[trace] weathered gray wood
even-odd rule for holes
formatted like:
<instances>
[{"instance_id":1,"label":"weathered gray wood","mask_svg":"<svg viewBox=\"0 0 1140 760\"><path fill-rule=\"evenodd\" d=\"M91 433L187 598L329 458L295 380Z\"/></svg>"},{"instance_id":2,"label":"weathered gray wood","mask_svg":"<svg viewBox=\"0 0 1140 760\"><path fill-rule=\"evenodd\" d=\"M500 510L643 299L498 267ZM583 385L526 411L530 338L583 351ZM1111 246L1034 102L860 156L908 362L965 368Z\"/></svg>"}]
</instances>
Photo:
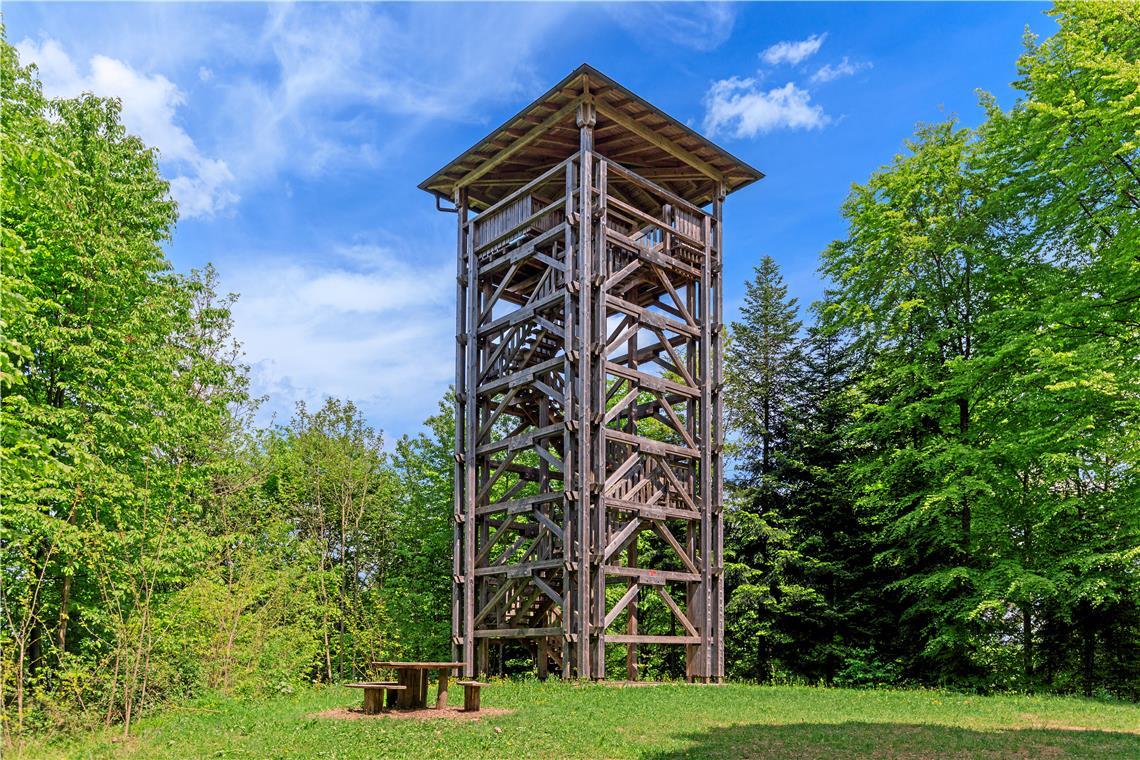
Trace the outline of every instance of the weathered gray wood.
<instances>
[{"instance_id":1,"label":"weathered gray wood","mask_svg":"<svg viewBox=\"0 0 1140 760\"><path fill-rule=\"evenodd\" d=\"M469 680L464 681L458 681L457 684L464 687L464 711L469 712L478 712L480 709L480 696L481 688L490 684Z\"/></svg>"},{"instance_id":2,"label":"weathered gray wood","mask_svg":"<svg viewBox=\"0 0 1140 760\"><path fill-rule=\"evenodd\" d=\"M511 638L527 643L543 678L554 661L564 677L604 678L607 643L626 645L626 674L635 680L639 644L677 644L686 648L686 675L708 681L723 676L722 388L722 197L750 170L659 117L625 109L621 98L590 89L588 75L544 106L448 171L460 219L457 251L455 524L453 574L453 645L467 679L487 671L490 653ZM675 619L668 636L640 617L637 601L641 586L653 587ZM412 704L426 701L426 676L403 670ZM641 568L643 558L660 556L675 553L683 570ZM645 436L647 419L661 423L676 436L663 442ZM606 604L614 584L624 589L616 606ZM447 673L441 675L437 704L446 699ZM608 630L625 611L624 633ZM632 171L622 161L653 167ZM655 549L639 552L638 538ZM472 219L469 208L486 210Z\"/></svg>"},{"instance_id":3,"label":"weathered gray wood","mask_svg":"<svg viewBox=\"0 0 1140 760\"><path fill-rule=\"evenodd\" d=\"M406 687L394 682L364 682L345 684L349 688L359 688L364 690L363 713L368 714L376 714L386 710L385 695L392 696L403 691Z\"/></svg>"},{"instance_id":4,"label":"weathered gray wood","mask_svg":"<svg viewBox=\"0 0 1140 760\"><path fill-rule=\"evenodd\" d=\"M607 634L603 637L606 643L621 644L635 643L640 644L700 644L701 636L645 635Z\"/></svg>"}]
</instances>

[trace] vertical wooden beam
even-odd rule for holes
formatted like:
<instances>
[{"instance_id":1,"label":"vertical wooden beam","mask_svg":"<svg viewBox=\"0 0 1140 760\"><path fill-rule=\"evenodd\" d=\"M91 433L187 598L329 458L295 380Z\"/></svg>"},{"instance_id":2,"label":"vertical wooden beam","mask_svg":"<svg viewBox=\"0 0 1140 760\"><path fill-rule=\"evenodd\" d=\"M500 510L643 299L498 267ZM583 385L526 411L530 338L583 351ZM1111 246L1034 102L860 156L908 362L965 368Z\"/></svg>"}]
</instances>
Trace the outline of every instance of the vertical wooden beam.
<instances>
[{"instance_id":1,"label":"vertical wooden beam","mask_svg":"<svg viewBox=\"0 0 1140 760\"><path fill-rule=\"evenodd\" d=\"M480 310L479 297L478 261L474 251L473 223L465 225L465 247L467 262L467 304L465 369L467 401L464 422L465 449L464 520L464 672L467 677L474 678L476 665L475 616L476 593L475 559L476 549L477 465L476 444L478 425L478 326Z\"/></svg>"},{"instance_id":2,"label":"vertical wooden beam","mask_svg":"<svg viewBox=\"0 0 1140 760\"><path fill-rule=\"evenodd\" d=\"M638 681L638 648L634 640L627 644L626 663L627 679L631 681ZM635 595L628 605L627 634L633 636L638 635L638 599ZM635 371L638 367L638 333L634 332L630 337L627 343L628 366ZM627 565L632 568L639 568L638 545L639 537L636 531L627 551ZM637 435L637 418L633 410L636 406L636 398L628 415L628 426L626 432ZM637 585L637 579L630 577L627 586ZM637 393L636 389L630 392Z\"/></svg>"},{"instance_id":3,"label":"vertical wooden beam","mask_svg":"<svg viewBox=\"0 0 1140 760\"><path fill-rule=\"evenodd\" d=\"M701 600L699 583L686 583L686 608L691 620L699 625ZM690 398L687 404L687 428L691 438L699 439L699 399ZM700 378L698 341L693 339L686 342L686 360L690 376L694 378ZM698 672L699 645L690 645L686 647L685 675L688 680L695 680ZM686 485L694 496L697 504L701 505L700 496L697 487L700 463L690 461L687 474ZM699 283L689 283L686 288L686 308L690 314L699 315ZM698 530L691 521L686 527L686 548L690 556L698 558Z\"/></svg>"},{"instance_id":4,"label":"vertical wooden beam","mask_svg":"<svg viewBox=\"0 0 1140 760\"><path fill-rule=\"evenodd\" d=\"M459 643L463 634L463 589L467 580L461 581L464 572L463 559L463 533L461 526L465 514L464 485L465 480L464 449L466 387L466 303L467 283L465 238L468 210L468 198L466 189L456 190L454 202L458 210L456 284L456 362L454 410L455 414L454 437L453 495L452 608L451 657L454 662L460 655Z\"/></svg>"},{"instance_id":5,"label":"vertical wooden beam","mask_svg":"<svg viewBox=\"0 0 1140 760\"><path fill-rule=\"evenodd\" d=\"M562 625L563 629L562 658L562 677L567 680L575 673L578 652L573 642L580 608L575 593L579 574L571 569L575 560L581 562L581 549L574 527L582 520L578 512L582 501L574 495L581 492L576 478L578 457L576 428L580 389L579 366L576 349L580 342L577 337L575 311L577 300L572 286L578 285L573 227L570 222L574 214L575 162L566 164L564 214L565 221L564 246L563 309L564 331L564 392L563 471L564 509L563 520L564 552Z\"/></svg>"},{"instance_id":6,"label":"vertical wooden beam","mask_svg":"<svg viewBox=\"0 0 1140 760\"><path fill-rule=\"evenodd\" d=\"M723 485L724 476L723 459L724 437L723 381L723 338L725 329L723 303L723 214L724 202L727 191L725 185L721 183L713 208L714 242L713 300L714 316L713 349L714 437L713 466L715 471L711 506L714 536L713 540L714 598L715 612L714 645L716 652L714 660L714 679L718 682L724 678L724 624Z\"/></svg>"},{"instance_id":7,"label":"vertical wooden beam","mask_svg":"<svg viewBox=\"0 0 1140 760\"><path fill-rule=\"evenodd\" d=\"M595 673L591 657L591 642L595 634L594 619L596 615L591 608L591 577L598 572L592 551L591 519L596 500L591 475L592 453L591 449L592 433L592 375L595 362L592 352L593 329L592 318L592 286L591 282L592 256L591 226L593 159L593 128L597 121L592 101L579 103L577 120L580 136L578 183L578 227L576 260L579 292L578 297L579 327L578 341L579 369L578 459L576 473L578 477L580 554L578 571L579 577L578 601L580 622L578 664L580 677L588 678Z\"/></svg>"},{"instance_id":8,"label":"vertical wooden beam","mask_svg":"<svg viewBox=\"0 0 1140 760\"><path fill-rule=\"evenodd\" d=\"M711 569L712 547L712 419L711 385L713 380L711 344L712 293L711 289L712 255L709 222L707 216L704 221L704 248L701 266L700 291L700 338L699 355L701 392L699 421L700 477L700 541L701 599L699 677L707 682L712 672L712 618L713 606Z\"/></svg>"},{"instance_id":9,"label":"vertical wooden beam","mask_svg":"<svg viewBox=\"0 0 1140 760\"><path fill-rule=\"evenodd\" d=\"M638 665L637 661L638 655L637 644L632 641L627 644L627 656L626 661L627 679L631 681L638 681ZM627 624L627 633L635 637L638 633L638 600L636 595L627 606L628 613ZM627 565L632 568L639 567L638 561L638 537L636 533L627 550ZM627 583L628 587L638 586L638 582L636 578L631 577Z\"/></svg>"},{"instance_id":10,"label":"vertical wooden beam","mask_svg":"<svg viewBox=\"0 0 1140 760\"><path fill-rule=\"evenodd\" d=\"M607 172L607 163L594 161L595 200L591 206L592 255L593 316L592 337L593 384L591 414L593 428L593 490L592 507L595 511L595 561L597 565L595 587L596 640L594 676L598 680L606 678L605 624L607 600L606 595L607 578L604 568L604 549L608 541L609 527L609 511L605 504L603 489L606 478L607 446L604 413L607 395L605 366L606 358L604 353L607 340L607 308L604 282L606 278L605 211Z\"/></svg>"}]
</instances>

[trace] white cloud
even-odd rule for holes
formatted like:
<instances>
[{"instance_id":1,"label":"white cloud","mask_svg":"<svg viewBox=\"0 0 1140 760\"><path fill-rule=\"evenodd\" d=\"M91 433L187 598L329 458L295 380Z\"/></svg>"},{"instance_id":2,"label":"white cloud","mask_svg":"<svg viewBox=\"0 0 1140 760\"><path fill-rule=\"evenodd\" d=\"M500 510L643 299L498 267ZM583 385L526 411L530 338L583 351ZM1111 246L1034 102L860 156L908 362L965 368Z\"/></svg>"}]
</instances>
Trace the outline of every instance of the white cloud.
<instances>
[{"instance_id":1,"label":"white cloud","mask_svg":"<svg viewBox=\"0 0 1140 760\"><path fill-rule=\"evenodd\" d=\"M872 62L863 62L851 63L846 55L837 65L826 64L819 68L811 77L811 81L815 83L826 83L842 77L853 75L859 71L873 67Z\"/></svg>"},{"instance_id":2,"label":"white cloud","mask_svg":"<svg viewBox=\"0 0 1140 760\"><path fill-rule=\"evenodd\" d=\"M636 41L645 41L650 45L658 45L663 40L673 45L677 45L702 52L716 49L730 38L735 21L736 9L732 4L723 2L704 3L650 2L626 2L606 6L609 16L634 36Z\"/></svg>"},{"instance_id":3,"label":"white cloud","mask_svg":"<svg viewBox=\"0 0 1140 760\"><path fill-rule=\"evenodd\" d=\"M382 419L399 429L411 429L430 413L454 377L454 262L421 264L409 251L369 246L337 247L332 254L313 258L275 257L272 268L251 264L225 274L224 289L242 293L234 309L235 335L241 341L252 369L255 393L270 395L270 407L264 411L286 419L297 401L316 403L328 395L356 400L372 419Z\"/></svg>"},{"instance_id":4,"label":"white cloud","mask_svg":"<svg viewBox=\"0 0 1140 760\"><path fill-rule=\"evenodd\" d=\"M38 62L48 94L73 95L83 91L122 98L127 128L158 149L183 216L209 216L233 205L239 198L281 183L288 176L316 177L345 168L381 168L402 155L418 132L442 121L483 121L490 103L516 103L549 85L532 67L544 42L573 10L562 4L308 6L271 4L249 13L260 15L250 27L237 25L224 14L190 7L139 7L137 21L164 32L165 44L155 44L148 35L131 35L125 13L108 15L111 32L101 27L65 48L54 39L20 42L21 58ZM195 84L209 82L209 102L199 102Z\"/></svg>"},{"instance_id":5,"label":"white cloud","mask_svg":"<svg viewBox=\"0 0 1140 760\"><path fill-rule=\"evenodd\" d=\"M234 178L225 161L203 155L193 140L177 122L177 110L186 103L185 94L172 82L161 74L142 74L121 60L97 54L90 59L88 73L82 74L59 42L49 38L40 43L25 39L16 45L22 61L36 63L45 94L50 97L71 97L87 92L104 97L118 97L122 103L122 120L128 131L139 136L147 145L158 148L161 161L172 167L176 173L171 180L171 194L178 201L182 217L208 217L237 202L238 196L231 188Z\"/></svg>"},{"instance_id":6,"label":"white cloud","mask_svg":"<svg viewBox=\"0 0 1140 760\"><path fill-rule=\"evenodd\" d=\"M733 77L713 83L705 99L706 113L703 126L705 132L711 137L719 133L739 138L748 137L782 128L814 129L822 127L830 121L821 106L811 104L809 92L790 82L783 86L765 91L758 87L755 79Z\"/></svg>"},{"instance_id":7,"label":"white cloud","mask_svg":"<svg viewBox=\"0 0 1140 760\"><path fill-rule=\"evenodd\" d=\"M507 102L540 92L545 83L532 71L533 54L570 11L562 5L447 5L418 4L382 6L274 5L246 57L259 65L249 76L222 75L215 131L227 137L226 152L237 175L265 183L283 169L316 176L343 166L382 166L401 153L419 131L438 121L475 121L484 118L488 102Z\"/></svg>"},{"instance_id":8,"label":"white cloud","mask_svg":"<svg viewBox=\"0 0 1140 760\"><path fill-rule=\"evenodd\" d=\"M798 64L816 53L820 48L827 37L827 33L813 34L806 39L798 41L781 41L769 47L760 54L761 58L770 65L776 65L781 63Z\"/></svg>"}]
</instances>

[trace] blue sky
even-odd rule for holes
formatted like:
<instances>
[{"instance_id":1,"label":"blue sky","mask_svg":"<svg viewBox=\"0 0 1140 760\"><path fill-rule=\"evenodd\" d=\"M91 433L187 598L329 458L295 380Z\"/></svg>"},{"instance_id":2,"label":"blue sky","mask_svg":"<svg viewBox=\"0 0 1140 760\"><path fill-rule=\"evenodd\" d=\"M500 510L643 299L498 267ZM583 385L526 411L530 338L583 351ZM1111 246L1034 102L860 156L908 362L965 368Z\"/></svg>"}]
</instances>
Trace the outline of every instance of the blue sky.
<instances>
[{"instance_id":1,"label":"blue sky","mask_svg":"<svg viewBox=\"0 0 1140 760\"><path fill-rule=\"evenodd\" d=\"M67 96L86 90L122 97L126 126L156 148L183 214L167 253L180 271L214 262L225 289L242 294L234 317L258 393L270 396L263 415L287 416L297 399L317 403L328 394L354 399L388 438L416 430L453 378L454 216L439 213L417 184L583 62L589 63L762 170L767 179L730 197L726 209L726 302L733 313L752 268L765 253L779 261L793 294L806 304L820 295L823 285L815 271L818 252L845 230L838 210L849 188L895 156L918 122L957 116L970 125L980 120L976 89L992 91L1007 106L1026 25L1043 37L1056 30L1044 4L522 4L308 5L212 4L16 4L4 8L8 40L39 65L47 93Z\"/></svg>"}]
</instances>

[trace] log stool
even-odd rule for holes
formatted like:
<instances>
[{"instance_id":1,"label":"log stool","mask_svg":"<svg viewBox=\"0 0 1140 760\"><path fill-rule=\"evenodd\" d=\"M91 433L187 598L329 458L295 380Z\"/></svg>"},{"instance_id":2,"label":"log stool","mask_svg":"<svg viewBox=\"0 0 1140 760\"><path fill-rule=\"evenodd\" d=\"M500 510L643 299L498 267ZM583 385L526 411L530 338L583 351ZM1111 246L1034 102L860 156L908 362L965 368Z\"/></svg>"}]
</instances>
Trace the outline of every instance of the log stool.
<instances>
[{"instance_id":1,"label":"log stool","mask_svg":"<svg viewBox=\"0 0 1140 760\"><path fill-rule=\"evenodd\" d=\"M475 681L456 681L457 684L464 687L464 706L463 710L467 712L478 712L480 709L480 689L490 684Z\"/></svg>"},{"instance_id":2,"label":"log stool","mask_svg":"<svg viewBox=\"0 0 1140 760\"><path fill-rule=\"evenodd\" d=\"M391 682L367 682L346 684L350 688L360 688L364 690L363 713L368 714L377 714L386 711L385 702L385 691L393 692L405 690L407 686Z\"/></svg>"}]
</instances>

